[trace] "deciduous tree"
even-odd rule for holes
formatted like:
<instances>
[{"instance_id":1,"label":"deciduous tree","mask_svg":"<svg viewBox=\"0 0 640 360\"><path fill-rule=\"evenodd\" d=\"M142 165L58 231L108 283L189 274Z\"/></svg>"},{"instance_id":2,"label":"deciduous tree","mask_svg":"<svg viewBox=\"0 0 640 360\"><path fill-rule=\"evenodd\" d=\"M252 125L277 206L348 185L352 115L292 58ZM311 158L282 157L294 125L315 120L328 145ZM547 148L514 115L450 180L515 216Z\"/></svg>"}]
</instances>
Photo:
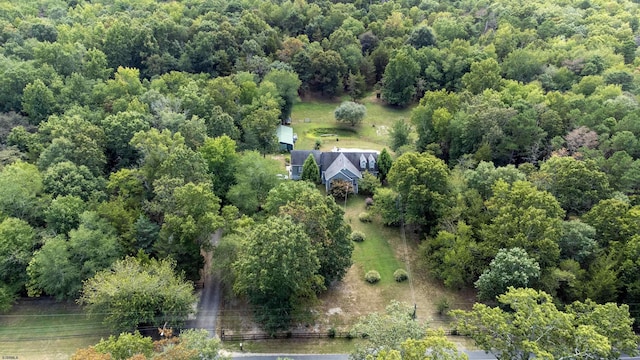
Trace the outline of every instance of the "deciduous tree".
<instances>
[{"instance_id":1,"label":"deciduous tree","mask_svg":"<svg viewBox=\"0 0 640 360\"><path fill-rule=\"evenodd\" d=\"M366 114L366 109L364 105L356 103L349 101L345 101L335 109L334 114L337 121L349 123L352 126L361 123L364 118Z\"/></svg>"},{"instance_id":2,"label":"deciduous tree","mask_svg":"<svg viewBox=\"0 0 640 360\"><path fill-rule=\"evenodd\" d=\"M423 339L427 333L427 325L413 318L414 309L403 303L393 300L386 308L384 313L373 312L361 318L351 331L356 335L361 335L366 334L365 339L363 344L359 344L354 352L350 354L350 357L356 360L364 360L370 355L384 351L402 350L402 343L409 339Z\"/></svg>"},{"instance_id":3,"label":"deciduous tree","mask_svg":"<svg viewBox=\"0 0 640 360\"><path fill-rule=\"evenodd\" d=\"M577 302L572 305L564 312L558 310L548 294L531 289L520 289L510 288L508 292L499 296L498 300L506 310L500 307L492 308L482 304L475 304L472 311L455 310L451 312L456 321L456 327L461 333L470 335L480 348L495 355L498 359L563 358L598 358L617 359L621 351L631 354L637 353L637 341L633 334L627 305L618 306L612 303L599 305L589 301L585 304ZM618 319L613 322L608 322L613 318Z\"/></svg>"},{"instance_id":4,"label":"deciduous tree","mask_svg":"<svg viewBox=\"0 0 640 360\"><path fill-rule=\"evenodd\" d=\"M78 301L81 305L85 305L90 313L97 314L108 314L104 319L104 323L117 330L131 330L143 324L158 325L165 323L172 326L180 325L192 311L192 306L196 299L193 293L193 285L183 279L181 275L175 273L175 262L168 260L162 260L150 259L143 256L138 258L127 257L123 260L116 261L109 269L101 271L84 283L82 294Z\"/></svg>"},{"instance_id":5,"label":"deciduous tree","mask_svg":"<svg viewBox=\"0 0 640 360\"><path fill-rule=\"evenodd\" d=\"M268 214L276 216L289 216L297 223L303 225L305 230L317 252L320 263L318 274L322 276L327 286L333 282L341 280L344 276L352 263L351 257L353 249L353 245L350 238L351 228L344 220L344 210L330 197L324 195L312 184L304 182L283 182L269 192L264 208Z\"/></svg>"},{"instance_id":6,"label":"deciduous tree","mask_svg":"<svg viewBox=\"0 0 640 360\"><path fill-rule=\"evenodd\" d=\"M323 279L317 274L320 264L316 250L301 224L295 224L289 216L270 216L264 223L256 225L246 238L244 242L237 260L233 266L236 277L234 288L235 293L246 296L253 306L258 320L267 330L272 332L287 326L295 318L303 314L307 303L315 299L316 291L323 288Z\"/></svg>"},{"instance_id":7,"label":"deciduous tree","mask_svg":"<svg viewBox=\"0 0 640 360\"><path fill-rule=\"evenodd\" d=\"M509 249L500 249L495 257L491 262L488 269L483 272L475 283L475 286L478 291L478 298L481 300L492 301L499 295L504 294L509 287L525 288L540 277L540 267L534 259L530 258L526 251L517 247Z\"/></svg>"},{"instance_id":8,"label":"deciduous tree","mask_svg":"<svg viewBox=\"0 0 640 360\"><path fill-rule=\"evenodd\" d=\"M445 163L434 156L426 153L406 153L395 160L389 172L388 177L389 184L400 196L400 204L407 223L427 226L427 229L435 224L446 208L450 186L448 181L449 171Z\"/></svg>"},{"instance_id":9,"label":"deciduous tree","mask_svg":"<svg viewBox=\"0 0 640 360\"><path fill-rule=\"evenodd\" d=\"M386 67L384 72L382 94L383 99L392 105L405 106L412 101L416 91L416 80L419 74L420 67L411 54L407 49L401 49L389 60L389 64Z\"/></svg>"},{"instance_id":10,"label":"deciduous tree","mask_svg":"<svg viewBox=\"0 0 640 360\"><path fill-rule=\"evenodd\" d=\"M245 152L240 158L235 175L236 184L230 187L227 198L244 213L251 214L257 211L264 202L270 190L278 184L280 180L277 176L280 172L279 168L280 164L274 160L262 157L258 152Z\"/></svg>"}]
</instances>

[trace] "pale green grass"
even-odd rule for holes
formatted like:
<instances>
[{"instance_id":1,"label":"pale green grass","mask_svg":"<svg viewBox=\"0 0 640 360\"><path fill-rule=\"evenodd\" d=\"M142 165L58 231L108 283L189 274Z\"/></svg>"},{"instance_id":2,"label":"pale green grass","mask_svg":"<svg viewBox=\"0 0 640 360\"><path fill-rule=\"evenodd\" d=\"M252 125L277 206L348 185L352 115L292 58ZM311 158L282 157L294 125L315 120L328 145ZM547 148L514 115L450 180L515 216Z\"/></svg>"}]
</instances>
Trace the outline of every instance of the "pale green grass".
<instances>
[{"instance_id":1,"label":"pale green grass","mask_svg":"<svg viewBox=\"0 0 640 360\"><path fill-rule=\"evenodd\" d=\"M372 286L380 287L390 294L394 292L398 286L406 286L406 283L402 284L397 283L393 277L393 273L400 268L405 268L404 264L396 257L396 252L389 241L399 242L398 228L390 228L382 226L379 222L364 223L359 220L359 214L366 211L363 196L354 196L348 203L347 209L345 214L347 219L353 230L357 230L363 232L366 237L365 241L358 243L354 243L353 262L365 273L371 270L375 270L379 272L381 276L381 280Z\"/></svg>"},{"instance_id":2,"label":"pale green grass","mask_svg":"<svg viewBox=\"0 0 640 360\"><path fill-rule=\"evenodd\" d=\"M109 333L108 329L101 323L101 319L89 316L81 310L79 306L72 303L60 303L45 299L41 300L28 299L18 303L9 313L0 315L0 356L16 356L20 359L68 359L77 349L98 343L102 337L108 337Z\"/></svg>"},{"instance_id":3,"label":"pale green grass","mask_svg":"<svg viewBox=\"0 0 640 360\"><path fill-rule=\"evenodd\" d=\"M367 115L361 124L354 126L337 122L334 117L333 112L340 102L320 101L306 101L295 104L292 113L292 126L299 139L295 144L296 149L305 150L313 149L316 139L322 140L321 150L330 150L334 147L349 148L358 148L378 150L388 146L389 130L394 122L399 119L409 120L412 108L402 109L397 109L385 106L377 102L374 98L370 97L362 100L367 109Z\"/></svg>"}]
</instances>

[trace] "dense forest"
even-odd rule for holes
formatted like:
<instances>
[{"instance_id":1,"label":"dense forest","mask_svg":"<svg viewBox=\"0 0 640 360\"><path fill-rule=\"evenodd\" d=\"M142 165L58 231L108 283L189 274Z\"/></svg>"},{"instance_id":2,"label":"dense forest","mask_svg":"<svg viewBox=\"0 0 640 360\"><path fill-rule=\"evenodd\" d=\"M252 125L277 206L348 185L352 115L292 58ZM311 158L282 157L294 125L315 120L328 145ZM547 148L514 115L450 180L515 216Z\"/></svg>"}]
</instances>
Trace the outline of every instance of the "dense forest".
<instances>
[{"instance_id":1,"label":"dense forest","mask_svg":"<svg viewBox=\"0 0 640 360\"><path fill-rule=\"evenodd\" d=\"M150 0L41 0L24 2L0 1L0 288L0 310L9 310L16 297L45 295L78 300L99 312L108 306L99 291L113 281L160 276L168 282L161 300L180 304L172 314L141 310L137 318L111 318L116 329L130 329L141 323L179 321L192 297L182 285L183 279L198 280L203 263L201 250L209 250L211 233L223 229L217 264L235 293L258 305L257 317L267 329L285 328L291 319L304 316L305 305L346 273L351 263L351 232L340 206L306 182L281 181L282 165L266 155L277 152L276 126L289 117L298 98L359 99L374 93L390 107L413 107L409 121L398 121L391 130L389 146L396 158L379 183L371 187L374 211L387 226L410 225L420 237L420 262L450 289L476 287L479 300L493 302L511 286L535 288L551 294L558 305L587 300L628 304L633 316L640 318L640 60L636 53L640 41L638 4L627 0L368 1Z\"/></svg>"}]
</instances>

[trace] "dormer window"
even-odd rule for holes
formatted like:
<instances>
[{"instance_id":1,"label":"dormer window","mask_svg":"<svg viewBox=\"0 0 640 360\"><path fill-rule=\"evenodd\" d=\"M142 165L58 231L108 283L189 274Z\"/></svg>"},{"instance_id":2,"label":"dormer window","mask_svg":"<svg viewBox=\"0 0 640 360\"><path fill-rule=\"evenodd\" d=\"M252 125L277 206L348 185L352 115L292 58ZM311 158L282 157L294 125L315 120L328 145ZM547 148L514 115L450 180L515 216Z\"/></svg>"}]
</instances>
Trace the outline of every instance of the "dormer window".
<instances>
[{"instance_id":1,"label":"dormer window","mask_svg":"<svg viewBox=\"0 0 640 360\"><path fill-rule=\"evenodd\" d=\"M369 169L371 170L375 170L375 162L376 162L374 157L370 154L368 159L369 161Z\"/></svg>"},{"instance_id":2,"label":"dormer window","mask_svg":"<svg viewBox=\"0 0 640 360\"><path fill-rule=\"evenodd\" d=\"M361 169L366 169L367 165L367 161L363 153L360 157L360 165Z\"/></svg>"}]
</instances>

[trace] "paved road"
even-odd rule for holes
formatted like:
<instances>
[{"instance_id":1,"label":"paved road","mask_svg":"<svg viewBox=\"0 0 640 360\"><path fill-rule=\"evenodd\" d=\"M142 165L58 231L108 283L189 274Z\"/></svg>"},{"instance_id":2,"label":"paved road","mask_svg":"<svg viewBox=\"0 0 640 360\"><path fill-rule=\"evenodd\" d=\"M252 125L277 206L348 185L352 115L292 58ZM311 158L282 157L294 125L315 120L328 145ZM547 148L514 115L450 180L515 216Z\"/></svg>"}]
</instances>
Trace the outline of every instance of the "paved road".
<instances>
[{"instance_id":1,"label":"paved road","mask_svg":"<svg viewBox=\"0 0 640 360\"><path fill-rule=\"evenodd\" d=\"M215 335L217 322L221 299L221 284L219 274L211 274L209 270L209 266L205 265L205 277L196 315L196 319L190 325L194 328L206 329L212 338ZM217 245L220 239L222 232L219 230L214 233L211 237L211 243L213 246Z\"/></svg>"}]
</instances>

